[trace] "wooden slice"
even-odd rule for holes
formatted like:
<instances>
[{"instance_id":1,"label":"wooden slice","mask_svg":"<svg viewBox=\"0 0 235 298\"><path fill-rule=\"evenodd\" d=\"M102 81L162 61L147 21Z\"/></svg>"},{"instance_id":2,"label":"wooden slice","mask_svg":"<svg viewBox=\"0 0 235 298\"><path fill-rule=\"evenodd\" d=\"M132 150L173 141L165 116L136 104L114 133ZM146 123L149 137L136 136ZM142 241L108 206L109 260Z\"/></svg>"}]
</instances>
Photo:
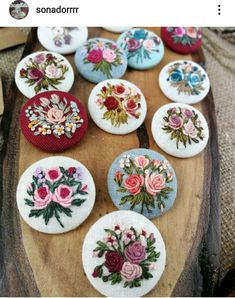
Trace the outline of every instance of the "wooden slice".
<instances>
[{"instance_id":1,"label":"wooden slice","mask_svg":"<svg viewBox=\"0 0 235 298\"><path fill-rule=\"evenodd\" d=\"M205 61L201 50L192 56L188 55L184 56L174 53L166 47L163 61L155 68L144 71L128 70L124 77L139 87L146 97L148 108L147 117L144 124L137 131L125 136L117 136L109 134L99 129L90 118L88 131L87 135L79 145L60 154L79 160L89 169L93 176L96 184L97 194L95 206L89 218L74 231L60 235L48 235L37 232L24 223L18 214L15 198L15 192L19 177L31 164L40 159L53 155L37 149L28 143L19 130L19 113L24 100L14 85L6 102L2 126L4 133L5 144L1 156L1 169L2 173L0 206L1 210L0 225L0 293L5 296L101 296L91 285L83 272L81 255L83 240L90 226L101 216L116 209L108 195L106 181L108 170L112 162L120 153L129 149L141 147L153 149L166 156L176 171L178 183L178 194L173 208L163 216L153 220L161 233L166 244L167 258L165 272L156 286L147 296L196 295L209 295L213 293L217 279L218 263L220 243L219 218L219 162L216 124L213 97L211 91L203 102L194 106L203 112L208 122L210 131L210 139L207 147L203 153L190 159L180 159L169 156L160 150L154 142L151 133L151 120L155 111L162 105L170 102L160 90L158 83L158 76L162 67L171 61L178 60L183 58L196 61L203 65ZM84 81L75 69L75 82L71 93L87 106L88 96L95 84ZM34 51L42 49L36 38L36 29L32 29L23 56L27 55ZM91 28L89 32L89 37L99 36L116 40L118 35L106 31L100 28ZM68 56L69 60L74 65L73 56ZM154 32L159 33L159 29L151 28Z\"/></svg>"}]
</instances>

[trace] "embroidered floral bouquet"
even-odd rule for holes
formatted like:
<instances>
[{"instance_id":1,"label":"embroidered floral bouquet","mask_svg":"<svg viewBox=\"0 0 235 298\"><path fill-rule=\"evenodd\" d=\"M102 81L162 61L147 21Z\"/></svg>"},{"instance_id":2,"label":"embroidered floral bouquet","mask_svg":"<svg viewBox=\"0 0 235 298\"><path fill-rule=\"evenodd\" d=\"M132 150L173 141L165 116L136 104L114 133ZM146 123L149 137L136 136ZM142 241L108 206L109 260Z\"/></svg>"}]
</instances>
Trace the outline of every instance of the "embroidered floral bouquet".
<instances>
[{"instance_id":1,"label":"embroidered floral bouquet","mask_svg":"<svg viewBox=\"0 0 235 298\"><path fill-rule=\"evenodd\" d=\"M76 102L71 100L69 104L68 101L65 97L62 98L56 94L51 94L50 98L42 97L40 99L40 105L36 105L28 106L24 113L29 120L28 128L33 132L35 136L42 135L49 135L53 134L55 137L59 138L63 135L69 138L71 138L78 128L81 127L84 121L79 115L80 110L79 110Z\"/></svg>"},{"instance_id":2,"label":"embroidered floral bouquet","mask_svg":"<svg viewBox=\"0 0 235 298\"><path fill-rule=\"evenodd\" d=\"M202 36L201 29L197 27L167 27L167 32L172 33L172 36L174 43L182 43L183 45L187 45L191 46L195 44L198 40L202 38Z\"/></svg>"},{"instance_id":3,"label":"embroidered floral bouquet","mask_svg":"<svg viewBox=\"0 0 235 298\"><path fill-rule=\"evenodd\" d=\"M92 72L93 71L101 71L108 79L112 78L111 72L113 68L118 67L118 66L123 64L122 56L123 54L121 50L113 43L108 41L106 42L99 40L90 40L84 45L82 50L81 53L84 57L83 60L84 64L92 64L93 66Z\"/></svg>"},{"instance_id":4,"label":"embroidered floral bouquet","mask_svg":"<svg viewBox=\"0 0 235 298\"><path fill-rule=\"evenodd\" d=\"M129 58L136 57L136 59L137 63L141 62L142 64L144 59L151 59L151 54L154 52L160 52L157 48L161 42L159 38L150 32L143 29L138 29L140 30L130 31L127 32L122 40L121 45L124 49L128 51L127 57Z\"/></svg>"},{"instance_id":5,"label":"embroidered floral bouquet","mask_svg":"<svg viewBox=\"0 0 235 298\"><path fill-rule=\"evenodd\" d=\"M136 119L140 118L140 111L141 105L140 103L141 99L141 95L134 90L134 89L130 87L126 87L124 84L112 85L109 83L105 86L103 86L99 94L97 94L97 98L96 102L100 107L100 108L105 110L102 118L111 121L112 125L120 127L121 124L128 124L128 118L130 117Z\"/></svg>"},{"instance_id":6,"label":"embroidered floral bouquet","mask_svg":"<svg viewBox=\"0 0 235 298\"><path fill-rule=\"evenodd\" d=\"M111 285L122 283L124 288L129 287L129 288L140 287L143 280L147 280L154 277L150 271L155 269L155 264L160 256L160 252L156 252L156 249L154 245L156 240L152 232L149 236L144 228L141 232L137 231L134 227L130 227L130 229L124 229L119 225L115 225L113 229L105 229L106 235L103 241L98 241L97 246L93 251L93 256L104 260L100 265L95 267L92 276L95 278L101 278L103 282L111 282Z\"/></svg>"},{"instance_id":7,"label":"embroidered floral bouquet","mask_svg":"<svg viewBox=\"0 0 235 298\"><path fill-rule=\"evenodd\" d=\"M86 195L87 195L87 185L82 183L81 177L82 175L80 167L70 167L67 169L63 167L55 167L44 170L40 167L35 170L32 177L32 182L28 185L27 192L30 198L25 198L25 204L31 207L29 217L42 217L46 225L48 224L50 219L54 217L63 229L64 225L61 220L61 214L71 217L73 212L71 208L73 206L79 207L87 200L80 197Z\"/></svg>"},{"instance_id":8,"label":"embroidered floral bouquet","mask_svg":"<svg viewBox=\"0 0 235 298\"><path fill-rule=\"evenodd\" d=\"M51 29L54 36L53 39L55 46L60 47L64 45L69 45L71 44L72 36L70 33L72 31L76 30L76 31L80 29L77 27L52 27L52 29Z\"/></svg>"},{"instance_id":9,"label":"embroidered floral bouquet","mask_svg":"<svg viewBox=\"0 0 235 298\"><path fill-rule=\"evenodd\" d=\"M117 192L126 193L121 199L119 205L130 204L130 209L133 210L137 205L141 206L140 212L143 213L146 207L147 212L151 214L151 210L158 207L162 211L164 210L165 206L164 200L168 200L168 195L174 190L168 185L173 179L173 174L169 167L167 161L162 162L161 160L153 160L147 155L140 155L133 158L129 155L124 155L122 159L119 161L120 171L117 171L115 175L114 180L117 186Z\"/></svg>"},{"instance_id":10,"label":"embroidered floral bouquet","mask_svg":"<svg viewBox=\"0 0 235 298\"><path fill-rule=\"evenodd\" d=\"M189 143L191 146L192 142L197 143L204 139L203 126L202 128L201 123L198 118L198 114L196 114L194 110L190 110L185 108L179 108L173 108L167 111L167 116L163 117L164 123L162 128L166 133L170 134L171 139L176 141L176 146L178 150L180 142L184 145L185 149Z\"/></svg>"},{"instance_id":11,"label":"embroidered floral bouquet","mask_svg":"<svg viewBox=\"0 0 235 298\"><path fill-rule=\"evenodd\" d=\"M34 86L34 91L35 89L36 94L43 89L48 91L49 86L54 87L52 88L57 89L57 85L61 84L61 81L65 79L64 74L68 71L68 67L64 62L63 64L63 59L60 60L56 57L49 53L48 54L40 53L35 56L34 58L30 58L28 62L25 67L20 70L20 78L25 79L26 84L30 87L30 86Z\"/></svg>"},{"instance_id":12,"label":"embroidered floral bouquet","mask_svg":"<svg viewBox=\"0 0 235 298\"><path fill-rule=\"evenodd\" d=\"M169 81L171 86L177 88L178 94L184 93L188 95L196 95L200 94L200 92L204 90L203 84L206 77L206 75L201 73L201 70L196 66L192 65L192 63L185 61L182 63L178 63L178 62L171 65L168 70L168 76L167 81Z\"/></svg>"}]
</instances>

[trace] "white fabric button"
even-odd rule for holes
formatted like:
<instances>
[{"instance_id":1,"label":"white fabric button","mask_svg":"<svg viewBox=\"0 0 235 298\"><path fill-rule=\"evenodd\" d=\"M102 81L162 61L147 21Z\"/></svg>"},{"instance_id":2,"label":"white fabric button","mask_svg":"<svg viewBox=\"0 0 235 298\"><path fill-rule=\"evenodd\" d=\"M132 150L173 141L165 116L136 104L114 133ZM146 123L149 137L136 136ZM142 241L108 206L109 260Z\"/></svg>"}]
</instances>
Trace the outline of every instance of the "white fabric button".
<instances>
[{"instance_id":1,"label":"white fabric button","mask_svg":"<svg viewBox=\"0 0 235 298\"><path fill-rule=\"evenodd\" d=\"M139 297L144 295L154 288L163 273L165 266L166 255L165 246L161 234L153 223L143 216L132 211L116 211L102 217L90 228L85 238L83 246L82 255L83 266L87 277L93 286L103 295L110 297L118 296L121 297Z\"/></svg>"},{"instance_id":2,"label":"white fabric button","mask_svg":"<svg viewBox=\"0 0 235 298\"><path fill-rule=\"evenodd\" d=\"M160 148L167 153L173 156L181 158L186 158L194 156L198 154L206 147L209 137L209 131L207 123L204 117L201 112L192 106L180 103L172 103L163 106L156 111L152 120L152 134L155 141Z\"/></svg>"},{"instance_id":3,"label":"white fabric button","mask_svg":"<svg viewBox=\"0 0 235 298\"><path fill-rule=\"evenodd\" d=\"M121 33L127 30L129 30L133 27L129 27L115 26L109 26L111 27L107 26L109 27L102 27L106 30L114 33Z\"/></svg>"},{"instance_id":4,"label":"white fabric button","mask_svg":"<svg viewBox=\"0 0 235 298\"><path fill-rule=\"evenodd\" d=\"M55 156L40 160L30 166L22 175L18 184L16 197L18 207L20 214L26 223L34 229L41 232L52 234L64 233L78 227L89 215L93 207L95 200L95 187L93 179L86 167L76 160L67 157Z\"/></svg>"},{"instance_id":5,"label":"white fabric button","mask_svg":"<svg viewBox=\"0 0 235 298\"><path fill-rule=\"evenodd\" d=\"M20 61L16 68L15 75L15 81L18 88L22 94L28 98L30 98L37 94L45 91L58 90L68 92L72 87L74 80L74 73L73 69L71 65L67 59L61 55L53 52L42 51L33 53L27 56Z\"/></svg>"},{"instance_id":6,"label":"white fabric button","mask_svg":"<svg viewBox=\"0 0 235 298\"><path fill-rule=\"evenodd\" d=\"M205 98L209 91L210 87L210 82L207 74L203 68L195 62L184 60L180 60L171 62L164 67L161 71L159 77L159 84L162 91L166 97L173 101L178 102L189 104L194 104L199 102Z\"/></svg>"},{"instance_id":7,"label":"white fabric button","mask_svg":"<svg viewBox=\"0 0 235 298\"><path fill-rule=\"evenodd\" d=\"M112 134L127 134L137 129L143 123L146 116L147 108L146 102L143 94L137 86L127 81L119 79L111 79L109 80L103 81L96 85L90 94L88 104L89 112L94 122L103 130Z\"/></svg>"},{"instance_id":8,"label":"white fabric button","mask_svg":"<svg viewBox=\"0 0 235 298\"><path fill-rule=\"evenodd\" d=\"M81 46L87 39L88 35L88 31L87 27L38 27L38 31L37 32L39 41L43 46L45 49L62 54L70 54L75 52L77 48Z\"/></svg>"}]
</instances>

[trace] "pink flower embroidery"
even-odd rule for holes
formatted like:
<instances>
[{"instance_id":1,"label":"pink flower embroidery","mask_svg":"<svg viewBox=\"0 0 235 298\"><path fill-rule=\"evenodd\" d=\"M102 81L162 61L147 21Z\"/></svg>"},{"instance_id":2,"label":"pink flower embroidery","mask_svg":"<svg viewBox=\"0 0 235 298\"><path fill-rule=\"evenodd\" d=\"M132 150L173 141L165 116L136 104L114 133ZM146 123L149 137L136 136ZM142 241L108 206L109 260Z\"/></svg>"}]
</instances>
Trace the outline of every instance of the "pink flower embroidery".
<instances>
[{"instance_id":1,"label":"pink flower embroidery","mask_svg":"<svg viewBox=\"0 0 235 298\"><path fill-rule=\"evenodd\" d=\"M45 117L48 122L54 124L58 124L64 122L66 118L65 117L62 110L57 109L55 108L51 108L47 113L46 117Z\"/></svg>"},{"instance_id":2,"label":"pink flower embroidery","mask_svg":"<svg viewBox=\"0 0 235 298\"><path fill-rule=\"evenodd\" d=\"M162 174L158 174L154 172L150 174L148 170L146 170L145 183L147 192L152 195L154 196L162 190L165 186L165 179Z\"/></svg>"},{"instance_id":3,"label":"pink flower embroidery","mask_svg":"<svg viewBox=\"0 0 235 298\"><path fill-rule=\"evenodd\" d=\"M130 174L126 179L124 182L124 186L128 192L134 195L136 195L141 192L141 187L144 183L144 177L141 175L134 174Z\"/></svg>"},{"instance_id":4,"label":"pink flower embroidery","mask_svg":"<svg viewBox=\"0 0 235 298\"><path fill-rule=\"evenodd\" d=\"M43 186L39 188L35 191L33 200L37 209L41 209L46 208L48 204L52 201L53 195L49 190L49 187L47 185L43 185Z\"/></svg>"},{"instance_id":5,"label":"pink flower embroidery","mask_svg":"<svg viewBox=\"0 0 235 298\"><path fill-rule=\"evenodd\" d=\"M192 121L190 119L185 125L184 123L184 128L183 130L184 134L190 136L192 138L196 138L197 136L197 131Z\"/></svg>"},{"instance_id":6,"label":"pink flower embroidery","mask_svg":"<svg viewBox=\"0 0 235 298\"><path fill-rule=\"evenodd\" d=\"M49 78L54 79L58 79L62 77L63 73L62 74L62 69L57 67L53 65L48 65L45 70L46 76Z\"/></svg>"},{"instance_id":7,"label":"pink flower embroidery","mask_svg":"<svg viewBox=\"0 0 235 298\"><path fill-rule=\"evenodd\" d=\"M143 169L149 165L149 159L148 159L144 156L137 156L136 158L135 156L134 162L136 166L137 167L141 169Z\"/></svg>"},{"instance_id":8,"label":"pink flower embroidery","mask_svg":"<svg viewBox=\"0 0 235 298\"><path fill-rule=\"evenodd\" d=\"M148 52L152 52L152 51L154 48L155 44L153 40L152 39L148 39L143 42L143 46Z\"/></svg>"},{"instance_id":9,"label":"pink flower embroidery","mask_svg":"<svg viewBox=\"0 0 235 298\"><path fill-rule=\"evenodd\" d=\"M41 64L45 62L46 61L46 57L44 53L41 53L37 55L33 58L34 63L39 64Z\"/></svg>"},{"instance_id":10,"label":"pink flower embroidery","mask_svg":"<svg viewBox=\"0 0 235 298\"><path fill-rule=\"evenodd\" d=\"M125 229L127 230L124 230L122 237L122 240L125 244L126 245L131 241L135 241L136 239L136 238L133 231L129 229Z\"/></svg>"},{"instance_id":11,"label":"pink flower embroidery","mask_svg":"<svg viewBox=\"0 0 235 298\"><path fill-rule=\"evenodd\" d=\"M182 127L183 126L183 122L182 118L179 117L175 115L173 115L169 117L169 126L173 129L178 129Z\"/></svg>"},{"instance_id":12,"label":"pink flower embroidery","mask_svg":"<svg viewBox=\"0 0 235 298\"><path fill-rule=\"evenodd\" d=\"M44 76L44 73L42 69L37 68L33 67L35 68L31 68L28 73L29 79L40 81Z\"/></svg>"},{"instance_id":13,"label":"pink flower embroidery","mask_svg":"<svg viewBox=\"0 0 235 298\"><path fill-rule=\"evenodd\" d=\"M51 168L45 171L45 178L49 181L53 183L61 179L63 175L62 174L59 168L57 167L53 167L55 168Z\"/></svg>"},{"instance_id":14,"label":"pink flower embroidery","mask_svg":"<svg viewBox=\"0 0 235 298\"><path fill-rule=\"evenodd\" d=\"M139 114L136 114L135 112L138 108L139 110L140 104L136 102L134 101L136 100L130 99L126 100L124 100L123 103L123 107L124 109L128 114L129 115L133 117L138 119L139 118Z\"/></svg>"},{"instance_id":15,"label":"pink flower embroidery","mask_svg":"<svg viewBox=\"0 0 235 298\"><path fill-rule=\"evenodd\" d=\"M193 27L187 27L186 30L186 34L190 37L195 39L196 37L197 39L197 30Z\"/></svg>"},{"instance_id":16,"label":"pink flower embroidery","mask_svg":"<svg viewBox=\"0 0 235 298\"><path fill-rule=\"evenodd\" d=\"M185 28L183 27L176 27L174 32L176 36L181 37L185 34Z\"/></svg>"},{"instance_id":17,"label":"pink flower embroidery","mask_svg":"<svg viewBox=\"0 0 235 298\"><path fill-rule=\"evenodd\" d=\"M66 185L61 184L58 188L55 189L55 195L53 197L53 201L57 202L57 203L66 208L71 206L72 198L73 191L72 188Z\"/></svg>"},{"instance_id":18,"label":"pink flower embroidery","mask_svg":"<svg viewBox=\"0 0 235 298\"><path fill-rule=\"evenodd\" d=\"M108 63L112 63L114 62L116 58L116 54L115 54L114 50L110 49L104 49L103 52L103 56L104 60L108 62Z\"/></svg>"},{"instance_id":19,"label":"pink flower embroidery","mask_svg":"<svg viewBox=\"0 0 235 298\"><path fill-rule=\"evenodd\" d=\"M134 264L138 264L142 262L145 258L146 256L146 252L145 248L141 243L140 241L137 241L127 247L124 251L124 253L128 261Z\"/></svg>"},{"instance_id":20,"label":"pink flower embroidery","mask_svg":"<svg viewBox=\"0 0 235 298\"><path fill-rule=\"evenodd\" d=\"M127 281L133 281L135 279L139 278L142 274L142 269L139 265L130 263L131 262L124 262L124 263L120 272L122 277Z\"/></svg>"}]
</instances>

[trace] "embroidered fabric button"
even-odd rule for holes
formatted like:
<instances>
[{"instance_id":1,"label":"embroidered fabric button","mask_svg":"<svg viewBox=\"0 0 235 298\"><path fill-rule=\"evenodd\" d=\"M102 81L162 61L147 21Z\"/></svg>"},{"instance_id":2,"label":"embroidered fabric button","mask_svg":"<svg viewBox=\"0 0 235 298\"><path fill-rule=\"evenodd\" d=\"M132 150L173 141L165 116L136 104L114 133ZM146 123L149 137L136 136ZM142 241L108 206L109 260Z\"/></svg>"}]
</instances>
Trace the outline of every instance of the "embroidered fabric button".
<instances>
[{"instance_id":1,"label":"embroidered fabric button","mask_svg":"<svg viewBox=\"0 0 235 298\"><path fill-rule=\"evenodd\" d=\"M127 66L127 58L125 53L114 41L102 38L91 38L87 42L77 49L75 56L75 63L80 74L86 79L94 83L98 83L104 80L114 78L120 78L125 74Z\"/></svg>"},{"instance_id":2,"label":"embroidered fabric button","mask_svg":"<svg viewBox=\"0 0 235 298\"><path fill-rule=\"evenodd\" d=\"M175 200L177 192L177 182L174 170L167 160L161 155L153 150L145 149L133 149L119 155L112 164L108 174L108 179L107 181L109 194L113 202L118 209L125 210L129 210L129 209L142 214L151 219L162 215L171 208Z\"/></svg>"},{"instance_id":3,"label":"embroidered fabric button","mask_svg":"<svg viewBox=\"0 0 235 298\"><path fill-rule=\"evenodd\" d=\"M145 217L132 211L116 211L102 217L91 227L86 236L84 241L82 253L83 266L87 277L93 286L102 294L108 297L120 296L121 297L140 297L146 294L155 287L161 276L165 268L166 254L164 242L160 233L155 225Z\"/></svg>"},{"instance_id":4,"label":"embroidered fabric button","mask_svg":"<svg viewBox=\"0 0 235 298\"><path fill-rule=\"evenodd\" d=\"M20 124L22 132L26 139L35 146L46 151L62 151L80 142L87 130L88 121L86 111L82 105L75 97L68 93L60 91L49 91L38 94L26 102L21 111L20 120Z\"/></svg>"},{"instance_id":5,"label":"embroidered fabric button","mask_svg":"<svg viewBox=\"0 0 235 298\"><path fill-rule=\"evenodd\" d=\"M127 81L119 79L110 79L102 82L95 86L90 95L88 103L89 112L95 124L105 131L114 134L127 134L135 130L143 123L146 116L147 108L146 102L144 96L138 87Z\"/></svg>"},{"instance_id":6,"label":"embroidered fabric button","mask_svg":"<svg viewBox=\"0 0 235 298\"><path fill-rule=\"evenodd\" d=\"M178 103L172 103L163 106L156 111L152 120L152 131L153 137L158 146L167 153L173 156L182 158L186 158L191 157L200 153L206 146L208 142L209 135L209 131L207 123L202 113L195 108L189 105Z\"/></svg>"},{"instance_id":7,"label":"embroidered fabric button","mask_svg":"<svg viewBox=\"0 0 235 298\"><path fill-rule=\"evenodd\" d=\"M62 54L70 54L75 52L77 48L81 46L87 39L88 35L88 31L87 27L38 27L37 35L40 42L47 50L56 52Z\"/></svg>"},{"instance_id":8,"label":"embroidered fabric button","mask_svg":"<svg viewBox=\"0 0 235 298\"><path fill-rule=\"evenodd\" d=\"M202 41L202 33L201 28L197 27L162 27L161 30L161 36L165 44L174 51L178 53L185 54L191 53L196 51L201 47Z\"/></svg>"},{"instance_id":9,"label":"embroidered fabric button","mask_svg":"<svg viewBox=\"0 0 235 298\"><path fill-rule=\"evenodd\" d=\"M38 231L50 234L57 234L66 232L77 228L89 215L93 207L95 200L95 187L93 179L87 168L78 161L67 157L55 156L39 160L30 166L22 175L18 184L16 197L18 207L20 214L24 220L29 226Z\"/></svg>"},{"instance_id":10,"label":"embroidered fabric button","mask_svg":"<svg viewBox=\"0 0 235 298\"><path fill-rule=\"evenodd\" d=\"M160 38L154 33L148 30L142 29L133 29L125 32L121 34L116 43L125 50L127 55L128 62L128 66L135 69L148 69L153 67L160 63L164 55L164 47L162 42Z\"/></svg>"},{"instance_id":11,"label":"embroidered fabric button","mask_svg":"<svg viewBox=\"0 0 235 298\"><path fill-rule=\"evenodd\" d=\"M210 82L207 74L203 68L195 62L184 60L180 60L171 62L164 67L161 71L159 77L159 84L162 91L169 99L173 101L178 102L189 104L194 104L199 102L204 99L207 95L209 91L210 87Z\"/></svg>"},{"instance_id":12,"label":"embroidered fabric button","mask_svg":"<svg viewBox=\"0 0 235 298\"><path fill-rule=\"evenodd\" d=\"M49 90L59 90L67 92L71 89L74 81L74 73L71 65L67 59L58 53L43 51L41 52L37 52L29 55L20 61L16 68L15 75L15 81L17 86L20 91L25 97L30 98L39 93Z\"/></svg>"},{"instance_id":13,"label":"embroidered fabric button","mask_svg":"<svg viewBox=\"0 0 235 298\"><path fill-rule=\"evenodd\" d=\"M114 26L110 27L102 27L106 30L114 33L121 33L127 30L129 30L133 27L125 27L117 26Z\"/></svg>"}]
</instances>

